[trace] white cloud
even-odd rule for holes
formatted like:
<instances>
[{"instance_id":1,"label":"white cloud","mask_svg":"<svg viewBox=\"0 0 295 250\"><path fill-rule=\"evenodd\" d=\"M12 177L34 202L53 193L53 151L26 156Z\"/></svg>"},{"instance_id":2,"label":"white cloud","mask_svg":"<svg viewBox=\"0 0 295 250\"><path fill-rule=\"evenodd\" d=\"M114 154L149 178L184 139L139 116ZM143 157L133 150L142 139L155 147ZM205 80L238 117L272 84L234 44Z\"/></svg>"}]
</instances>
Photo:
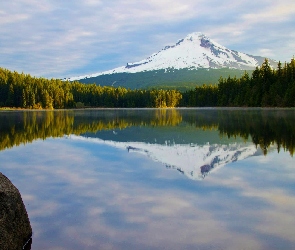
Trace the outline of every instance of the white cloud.
<instances>
[{"instance_id":1,"label":"white cloud","mask_svg":"<svg viewBox=\"0 0 295 250\"><path fill-rule=\"evenodd\" d=\"M168 43L173 43L187 34L194 31L202 31L225 46L234 45L243 52L259 51L262 47L272 50L275 57L287 54L287 50L282 46L278 48L277 43L290 43L289 32L293 29L292 20L295 10L294 2L290 0L284 0L271 3L264 1L255 2L241 1L232 2L228 0L222 2L218 1L192 0L175 1L161 0L139 1L131 0L97 1L89 0L85 1L77 0L67 2L57 1L18 0L2 2L0 14L0 43L1 49L0 66L39 75L60 77L66 74L75 75L75 70L87 69L90 63L97 63L97 71L102 70L107 60L117 66L140 59L160 49ZM263 43L263 47L252 44L251 51L247 47L247 42L252 42L257 33L257 43ZM284 40L278 36L284 26L285 35ZM262 35L261 26L265 29Z\"/></svg>"},{"instance_id":2,"label":"white cloud","mask_svg":"<svg viewBox=\"0 0 295 250\"><path fill-rule=\"evenodd\" d=\"M274 23L283 22L294 18L295 10L295 5L294 1L290 0L286 0L286 1L279 2L275 2L271 4L267 4L265 8L262 9L258 9L256 13L248 13L242 16L243 19L247 22L252 24L265 23Z\"/></svg>"},{"instance_id":3,"label":"white cloud","mask_svg":"<svg viewBox=\"0 0 295 250\"><path fill-rule=\"evenodd\" d=\"M275 53L274 54L273 50L265 48L263 49L259 49L259 55L261 55L261 56L270 58L274 57Z\"/></svg>"}]
</instances>

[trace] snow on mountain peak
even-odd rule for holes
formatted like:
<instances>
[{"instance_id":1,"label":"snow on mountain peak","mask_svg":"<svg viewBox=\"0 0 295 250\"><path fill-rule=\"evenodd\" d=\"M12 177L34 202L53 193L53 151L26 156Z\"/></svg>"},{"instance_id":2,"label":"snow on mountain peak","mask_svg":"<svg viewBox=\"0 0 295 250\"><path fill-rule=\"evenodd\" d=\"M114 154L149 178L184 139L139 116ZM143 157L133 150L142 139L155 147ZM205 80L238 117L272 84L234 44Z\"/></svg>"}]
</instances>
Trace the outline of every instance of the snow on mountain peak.
<instances>
[{"instance_id":1,"label":"snow on mountain peak","mask_svg":"<svg viewBox=\"0 0 295 250\"><path fill-rule=\"evenodd\" d=\"M209 38L207 37L206 36L206 35L200 32L195 32L188 34L185 38L185 40L189 40L191 41L195 40L199 40L203 38Z\"/></svg>"},{"instance_id":2,"label":"snow on mountain peak","mask_svg":"<svg viewBox=\"0 0 295 250\"><path fill-rule=\"evenodd\" d=\"M166 46L161 50L145 59L134 63L127 63L126 66L119 67L112 70L107 71L90 75L70 78L69 80L78 80L86 78L95 77L101 75L120 73L135 73L139 72L165 69L193 69L204 68L211 69L222 68L249 69L253 69L259 65L257 58L246 54L229 49L219 44L200 32L195 32L187 35L185 38L181 39L173 45Z\"/></svg>"}]
</instances>

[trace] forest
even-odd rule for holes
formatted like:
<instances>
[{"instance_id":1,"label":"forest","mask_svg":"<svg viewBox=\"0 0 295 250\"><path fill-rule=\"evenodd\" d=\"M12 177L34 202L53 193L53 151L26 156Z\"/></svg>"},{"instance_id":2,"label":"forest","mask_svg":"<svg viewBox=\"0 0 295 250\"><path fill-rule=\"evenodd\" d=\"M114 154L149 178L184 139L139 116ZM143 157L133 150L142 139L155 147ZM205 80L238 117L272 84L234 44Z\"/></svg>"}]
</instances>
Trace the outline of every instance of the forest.
<instances>
[{"instance_id":1,"label":"forest","mask_svg":"<svg viewBox=\"0 0 295 250\"><path fill-rule=\"evenodd\" d=\"M246 71L240 79L235 77L221 78L219 80L218 85L204 85L182 93L182 98L180 106L199 107L281 107L295 107L295 61L293 57L290 63L285 63L283 66L279 61L277 69L273 69L266 58L262 65L254 70L251 76Z\"/></svg>"},{"instance_id":2,"label":"forest","mask_svg":"<svg viewBox=\"0 0 295 250\"><path fill-rule=\"evenodd\" d=\"M94 84L85 84L77 81L71 82L58 79L50 79L33 77L28 74L13 72L6 69L0 68L0 107L8 107L38 109L53 109L74 108L95 107L126 108L140 108L147 107L154 108L177 107L295 107L295 61L293 57L290 62L283 65L279 62L277 68L273 69L266 58L262 65L253 71L251 77L247 71L240 78L232 77L225 78L221 77L216 85L209 84L201 86L197 86L193 89L183 92L172 89L129 89L121 87L102 86Z\"/></svg>"},{"instance_id":3,"label":"forest","mask_svg":"<svg viewBox=\"0 0 295 250\"><path fill-rule=\"evenodd\" d=\"M102 86L94 84L84 84L77 81L73 82L67 81L63 81L59 79L50 79L32 77L28 74L13 72L0 68L0 107L16 107L34 109L55 109L72 108L95 107L107 107L116 108L120 107L124 108L141 107L177 107L182 96L180 92L175 90L132 90L120 87L116 88L107 86Z\"/></svg>"}]
</instances>

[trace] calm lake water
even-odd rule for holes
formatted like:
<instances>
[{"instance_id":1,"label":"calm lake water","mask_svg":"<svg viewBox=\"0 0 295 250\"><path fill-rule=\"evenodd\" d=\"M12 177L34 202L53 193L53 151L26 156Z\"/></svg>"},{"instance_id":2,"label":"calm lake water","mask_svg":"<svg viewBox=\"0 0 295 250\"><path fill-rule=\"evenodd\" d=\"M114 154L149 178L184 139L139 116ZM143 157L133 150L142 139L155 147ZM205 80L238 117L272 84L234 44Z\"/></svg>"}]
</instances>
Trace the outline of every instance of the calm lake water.
<instances>
[{"instance_id":1,"label":"calm lake water","mask_svg":"<svg viewBox=\"0 0 295 250\"><path fill-rule=\"evenodd\" d=\"M0 171L9 178L20 191L30 219L33 230L32 249L166 249L295 249L295 160L293 156L295 144L295 110L231 109L137 109L127 110L43 111L0 112Z\"/></svg>"}]
</instances>

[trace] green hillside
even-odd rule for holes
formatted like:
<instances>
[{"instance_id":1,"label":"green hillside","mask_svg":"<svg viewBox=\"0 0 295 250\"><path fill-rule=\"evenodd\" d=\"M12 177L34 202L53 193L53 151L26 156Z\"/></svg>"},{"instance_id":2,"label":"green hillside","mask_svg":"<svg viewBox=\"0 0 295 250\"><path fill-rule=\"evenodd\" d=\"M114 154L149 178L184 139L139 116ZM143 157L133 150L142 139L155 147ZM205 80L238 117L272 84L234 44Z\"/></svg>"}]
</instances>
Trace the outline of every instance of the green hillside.
<instances>
[{"instance_id":1,"label":"green hillside","mask_svg":"<svg viewBox=\"0 0 295 250\"><path fill-rule=\"evenodd\" d=\"M83 83L95 83L102 86L108 86L121 87L133 89L148 89L152 88L173 89L177 89L182 91L194 88L197 86L201 86L204 84L217 84L220 77L227 78L228 76L240 78L245 72L245 70L241 70L224 68L225 69L197 69L199 70L180 69L178 70L172 69L165 71L166 70L149 71L137 73L119 73L107 75L102 75L95 77L78 80ZM248 73L250 74L253 72L249 69Z\"/></svg>"}]
</instances>

